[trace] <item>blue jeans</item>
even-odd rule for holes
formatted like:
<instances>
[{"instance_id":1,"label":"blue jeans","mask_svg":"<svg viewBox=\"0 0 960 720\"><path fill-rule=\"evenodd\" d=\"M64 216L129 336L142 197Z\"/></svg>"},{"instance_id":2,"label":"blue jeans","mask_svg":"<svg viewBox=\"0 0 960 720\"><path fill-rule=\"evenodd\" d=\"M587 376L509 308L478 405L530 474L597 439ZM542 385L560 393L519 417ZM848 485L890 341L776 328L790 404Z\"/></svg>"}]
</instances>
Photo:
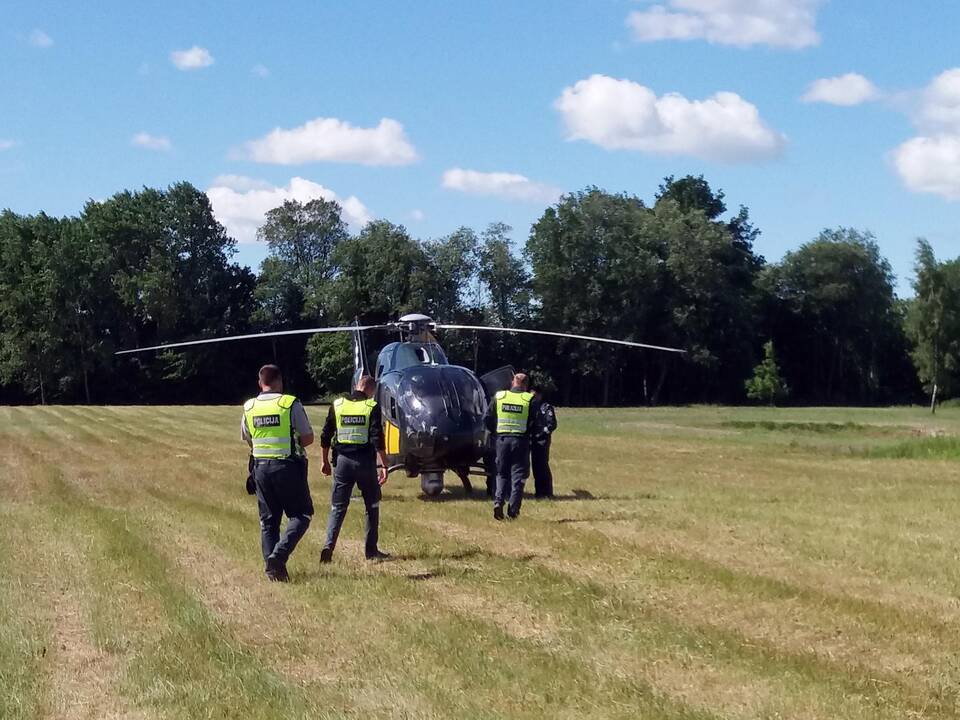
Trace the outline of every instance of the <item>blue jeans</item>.
<instances>
[{"instance_id":1,"label":"blue jeans","mask_svg":"<svg viewBox=\"0 0 960 720\"><path fill-rule=\"evenodd\" d=\"M379 522L379 507L381 499L381 490L377 477L375 454L366 452L342 453L338 454L334 471L331 501L331 509L327 526L327 534L324 548L332 551L335 547L350 501L355 484L359 488L366 508L365 553L368 558L378 552Z\"/></svg>"}]
</instances>

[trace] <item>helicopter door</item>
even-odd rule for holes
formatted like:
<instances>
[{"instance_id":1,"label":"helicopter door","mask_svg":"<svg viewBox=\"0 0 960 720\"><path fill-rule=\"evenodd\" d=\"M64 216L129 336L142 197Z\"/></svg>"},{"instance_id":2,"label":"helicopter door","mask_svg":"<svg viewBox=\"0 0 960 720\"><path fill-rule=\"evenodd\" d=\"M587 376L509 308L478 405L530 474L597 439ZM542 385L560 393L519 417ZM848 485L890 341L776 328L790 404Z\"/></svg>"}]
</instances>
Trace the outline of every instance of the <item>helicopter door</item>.
<instances>
[{"instance_id":1,"label":"helicopter door","mask_svg":"<svg viewBox=\"0 0 960 720\"><path fill-rule=\"evenodd\" d=\"M508 365L487 373L479 378L485 390L488 399L493 396L496 392L503 390L507 390L511 387L512 381L515 371L513 367Z\"/></svg>"}]
</instances>

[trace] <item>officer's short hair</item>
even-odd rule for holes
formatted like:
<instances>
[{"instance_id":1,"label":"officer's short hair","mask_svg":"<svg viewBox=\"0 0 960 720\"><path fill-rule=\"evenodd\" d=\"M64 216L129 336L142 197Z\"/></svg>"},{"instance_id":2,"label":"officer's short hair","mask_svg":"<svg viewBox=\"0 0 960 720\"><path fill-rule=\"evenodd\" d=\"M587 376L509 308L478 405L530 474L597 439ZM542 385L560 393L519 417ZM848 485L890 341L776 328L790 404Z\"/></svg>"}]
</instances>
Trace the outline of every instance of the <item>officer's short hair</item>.
<instances>
[{"instance_id":1,"label":"officer's short hair","mask_svg":"<svg viewBox=\"0 0 960 720\"><path fill-rule=\"evenodd\" d=\"M273 364L268 364L261 367L258 374L260 383L264 385L272 385L282 378L282 373L279 367Z\"/></svg>"},{"instance_id":2,"label":"officer's short hair","mask_svg":"<svg viewBox=\"0 0 960 720\"><path fill-rule=\"evenodd\" d=\"M512 387L518 388L525 391L529 388L529 380L528 376L524 373L518 373L513 376L512 383Z\"/></svg>"},{"instance_id":3,"label":"officer's short hair","mask_svg":"<svg viewBox=\"0 0 960 720\"><path fill-rule=\"evenodd\" d=\"M373 377L369 375L364 375L359 378L356 386L358 391L365 392L371 386L375 385L375 381Z\"/></svg>"}]
</instances>

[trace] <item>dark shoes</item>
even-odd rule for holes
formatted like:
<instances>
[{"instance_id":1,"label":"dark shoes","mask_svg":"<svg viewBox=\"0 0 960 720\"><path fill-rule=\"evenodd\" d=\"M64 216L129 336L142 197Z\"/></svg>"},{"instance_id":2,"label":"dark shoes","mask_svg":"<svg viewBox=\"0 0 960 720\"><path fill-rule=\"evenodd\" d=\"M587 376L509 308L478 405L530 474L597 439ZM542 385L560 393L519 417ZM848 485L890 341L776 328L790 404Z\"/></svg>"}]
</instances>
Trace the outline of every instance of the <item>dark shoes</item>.
<instances>
[{"instance_id":1,"label":"dark shoes","mask_svg":"<svg viewBox=\"0 0 960 720\"><path fill-rule=\"evenodd\" d=\"M374 562L382 562L391 558L389 554L381 551L377 549L375 552L366 554L366 560Z\"/></svg>"},{"instance_id":2,"label":"dark shoes","mask_svg":"<svg viewBox=\"0 0 960 720\"><path fill-rule=\"evenodd\" d=\"M493 511L493 516L495 520L500 521L504 520L504 515L502 506L499 505L495 505Z\"/></svg>"},{"instance_id":3,"label":"dark shoes","mask_svg":"<svg viewBox=\"0 0 960 720\"><path fill-rule=\"evenodd\" d=\"M272 582L289 582L289 577L285 562L273 557L269 557L266 561L265 573L267 578Z\"/></svg>"},{"instance_id":4,"label":"dark shoes","mask_svg":"<svg viewBox=\"0 0 960 720\"><path fill-rule=\"evenodd\" d=\"M519 517L519 512L511 512L508 508L507 514L507 518L510 520L515 520Z\"/></svg>"},{"instance_id":5,"label":"dark shoes","mask_svg":"<svg viewBox=\"0 0 960 720\"><path fill-rule=\"evenodd\" d=\"M321 551L320 556L320 564L327 564L331 563L332 559L333 552L333 548L328 547L324 547Z\"/></svg>"}]
</instances>

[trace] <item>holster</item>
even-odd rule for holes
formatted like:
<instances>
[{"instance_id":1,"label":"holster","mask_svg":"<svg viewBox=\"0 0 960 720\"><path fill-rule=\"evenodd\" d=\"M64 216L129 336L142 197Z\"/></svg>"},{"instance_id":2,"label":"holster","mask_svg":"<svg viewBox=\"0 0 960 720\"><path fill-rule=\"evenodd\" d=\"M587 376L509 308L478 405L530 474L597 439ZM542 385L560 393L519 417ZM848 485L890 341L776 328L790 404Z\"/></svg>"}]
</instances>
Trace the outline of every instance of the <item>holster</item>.
<instances>
[{"instance_id":1,"label":"holster","mask_svg":"<svg viewBox=\"0 0 960 720\"><path fill-rule=\"evenodd\" d=\"M256 486L254 478L254 466L255 462L252 453L248 460L248 473L245 486L247 494L252 495L256 495Z\"/></svg>"}]
</instances>

